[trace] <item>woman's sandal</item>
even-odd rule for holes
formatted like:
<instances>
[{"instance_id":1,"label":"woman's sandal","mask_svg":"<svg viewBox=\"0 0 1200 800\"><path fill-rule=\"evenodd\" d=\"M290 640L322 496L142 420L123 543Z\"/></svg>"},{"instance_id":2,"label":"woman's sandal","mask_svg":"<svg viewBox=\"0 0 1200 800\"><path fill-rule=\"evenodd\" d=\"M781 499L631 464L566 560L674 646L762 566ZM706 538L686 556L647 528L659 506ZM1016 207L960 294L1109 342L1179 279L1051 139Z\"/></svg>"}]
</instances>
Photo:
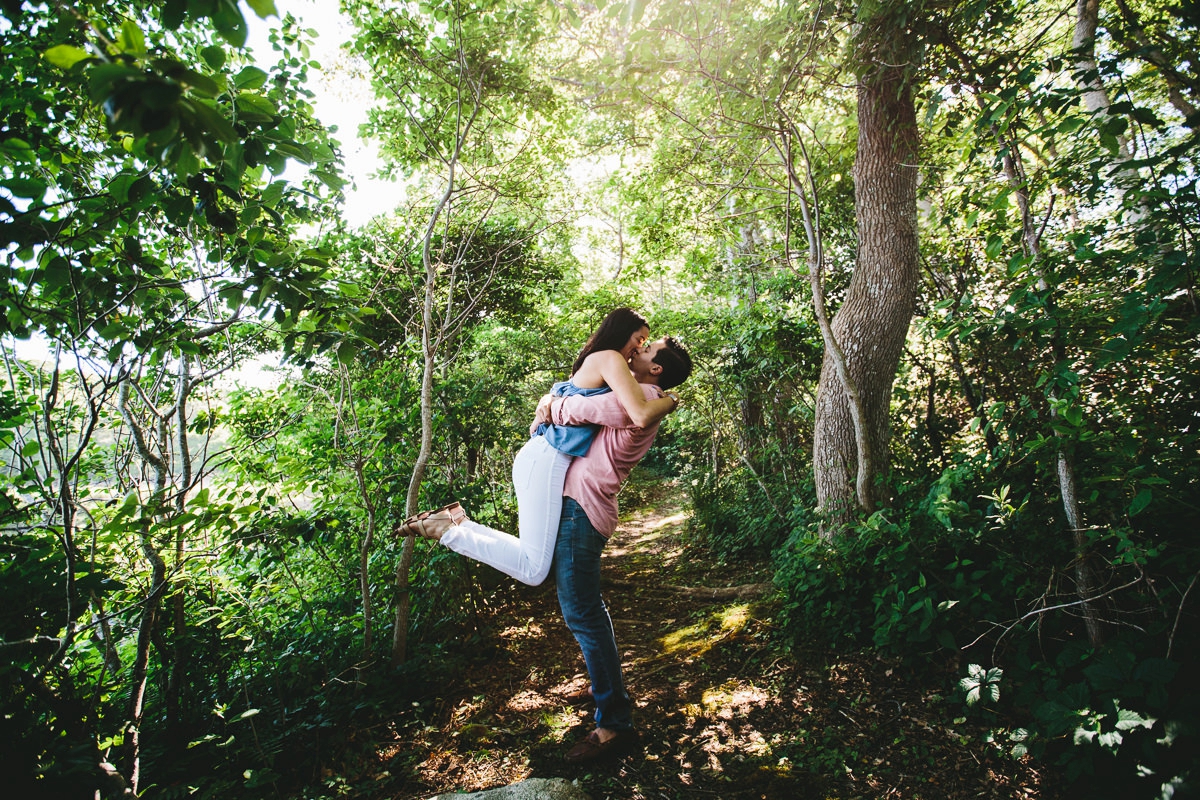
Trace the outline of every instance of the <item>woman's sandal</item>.
<instances>
[{"instance_id":1,"label":"woman's sandal","mask_svg":"<svg viewBox=\"0 0 1200 800\"><path fill-rule=\"evenodd\" d=\"M460 503L456 501L436 510L421 512L406 519L395 528L395 534L399 536L419 535L425 538L436 541L440 539L442 533L431 530L431 522L448 520L451 527L459 524L468 518Z\"/></svg>"}]
</instances>

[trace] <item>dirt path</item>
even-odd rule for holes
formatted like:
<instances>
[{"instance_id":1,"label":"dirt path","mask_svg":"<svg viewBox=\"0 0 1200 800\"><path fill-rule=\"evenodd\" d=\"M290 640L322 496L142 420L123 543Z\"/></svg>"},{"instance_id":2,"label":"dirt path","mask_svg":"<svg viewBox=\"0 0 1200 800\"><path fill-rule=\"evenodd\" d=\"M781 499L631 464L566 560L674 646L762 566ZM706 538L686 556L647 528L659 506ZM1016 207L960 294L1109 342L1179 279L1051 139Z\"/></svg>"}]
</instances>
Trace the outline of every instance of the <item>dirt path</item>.
<instances>
[{"instance_id":1,"label":"dirt path","mask_svg":"<svg viewBox=\"0 0 1200 800\"><path fill-rule=\"evenodd\" d=\"M477 791L540 776L577 779L594 798L978 798L1058 797L1058 793L1029 765L1012 761L981 742L981 733L951 719L959 707L895 666L863 653L851 658L784 651L773 621L777 609L771 600L709 601L677 593L670 587L715 587L770 582L769 563L713 564L685 548L681 535L686 516L669 491L651 500L655 507L625 521L607 549L602 569L609 603L643 745L642 753L582 769L565 764L562 753L591 729L590 708L571 707L564 699L588 685L581 655L559 615L553 585L507 588L490 608L474 658L463 670L440 677L436 694L399 720L379 749L378 798L424 798L445 791Z\"/></svg>"}]
</instances>

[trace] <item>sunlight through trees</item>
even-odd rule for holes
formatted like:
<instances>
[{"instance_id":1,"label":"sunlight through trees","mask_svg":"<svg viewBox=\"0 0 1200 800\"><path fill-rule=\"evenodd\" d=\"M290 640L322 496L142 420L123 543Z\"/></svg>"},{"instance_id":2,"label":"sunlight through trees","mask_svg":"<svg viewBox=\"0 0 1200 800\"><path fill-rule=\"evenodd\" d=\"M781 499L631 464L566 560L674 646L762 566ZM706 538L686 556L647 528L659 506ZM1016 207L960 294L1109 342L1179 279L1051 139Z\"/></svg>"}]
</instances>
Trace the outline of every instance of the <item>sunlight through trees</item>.
<instances>
[{"instance_id":1,"label":"sunlight through trees","mask_svg":"<svg viewBox=\"0 0 1200 800\"><path fill-rule=\"evenodd\" d=\"M510 590L492 573L392 529L408 514L458 498L484 523L511 530L517 518L509 471L540 394L566 374L586 335L611 307L629 305L689 347L698 367L640 472L688 508L683 550L661 564L756 565L774 576L769 600L734 599L663 631L664 657L699 671L703 654L769 628L772 663L793 663L799 646L905 663L905 680L926 681L997 760L1047 770L1073 791L1164 797L1197 781L1196 707L1188 679L1197 668L1200 383L1196 283L1198 36L1196 4L1138 0L696 2L692 0L345 0L339 69L359 70L372 95L361 131L330 130L314 114L314 30L268 0L0 5L5 67L0 105L0 251L4 256L0 528L0 724L18 789L27 796L152 794L243 797L424 792L434 771L399 762L382 778L356 762L357 732L437 724L420 703L497 638L487 622ZM344 149L357 134L372 142L394 194L375 194L369 222L344 222ZM801 781L843 761L796 737L738 751L773 781ZM753 715L768 675L736 676L680 703L702 718L738 698ZM278 357L291 370L274 385L235 386L228 376ZM267 53L246 53L247 14L271 25ZM563 726L550 713L512 746L526 751ZM866 793L854 770L839 770L837 792ZM621 503L662 496L634 484Z\"/></svg>"}]
</instances>

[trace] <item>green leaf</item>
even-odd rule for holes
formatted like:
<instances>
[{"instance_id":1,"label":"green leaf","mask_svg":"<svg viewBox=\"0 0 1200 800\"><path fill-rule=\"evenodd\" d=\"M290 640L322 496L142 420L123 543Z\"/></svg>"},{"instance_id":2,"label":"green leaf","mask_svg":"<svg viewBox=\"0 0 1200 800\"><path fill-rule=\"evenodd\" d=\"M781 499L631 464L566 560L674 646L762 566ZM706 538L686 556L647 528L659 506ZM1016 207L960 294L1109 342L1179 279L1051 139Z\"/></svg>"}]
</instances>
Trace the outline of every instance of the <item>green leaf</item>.
<instances>
[{"instance_id":1,"label":"green leaf","mask_svg":"<svg viewBox=\"0 0 1200 800\"><path fill-rule=\"evenodd\" d=\"M71 268L69 262L60 256L51 259L48 264L44 267L44 282L47 287L53 289L66 286L70 283L71 275Z\"/></svg>"},{"instance_id":2,"label":"green leaf","mask_svg":"<svg viewBox=\"0 0 1200 800\"><path fill-rule=\"evenodd\" d=\"M274 16L278 18L279 14L276 8L274 0L246 0L248 4L260 19L266 19L270 16Z\"/></svg>"},{"instance_id":3,"label":"green leaf","mask_svg":"<svg viewBox=\"0 0 1200 800\"><path fill-rule=\"evenodd\" d=\"M1108 128L1100 131L1100 140L1101 144L1110 155L1115 155L1119 152L1120 146L1119 142L1116 136L1110 133Z\"/></svg>"},{"instance_id":4,"label":"green leaf","mask_svg":"<svg viewBox=\"0 0 1200 800\"><path fill-rule=\"evenodd\" d=\"M274 181L262 190L261 201L266 206L273 207L278 204L288 186L287 181Z\"/></svg>"},{"instance_id":5,"label":"green leaf","mask_svg":"<svg viewBox=\"0 0 1200 800\"><path fill-rule=\"evenodd\" d=\"M240 92L237 99L240 118L249 122L270 122L278 113L278 109L268 98L247 92Z\"/></svg>"},{"instance_id":6,"label":"green leaf","mask_svg":"<svg viewBox=\"0 0 1200 800\"><path fill-rule=\"evenodd\" d=\"M165 27L170 30L174 30L178 28L184 19L187 9L187 0L165 0L162 13L162 20Z\"/></svg>"},{"instance_id":7,"label":"green leaf","mask_svg":"<svg viewBox=\"0 0 1200 800\"><path fill-rule=\"evenodd\" d=\"M90 57L86 50L70 45L57 45L50 48L43 54L46 59L56 66L66 70L70 69L79 62Z\"/></svg>"},{"instance_id":8,"label":"green leaf","mask_svg":"<svg viewBox=\"0 0 1200 800\"><path fill-rule=\"evenodd\" d=\"M100 103L105 102L113 92L115 86L122 81L144 79L143 73L131 67L118 63L101 63L93 66L87 73L89 88L89 94L93 102Z\"/></svg>"},{"instance_id":9,"label":"green leaf","mask_svg":"<svg viewBox=\"0 0 1200 800\"><path fill-rule=\"evenodd\" d=\"M352 363L359 347L353 342L348 340L342 342L337 349L337 357L340 363L347 365Z\"/></svg>"},{"instance_id":10,"label":"green leaf","mask_svg":"<svg viewBox=\"0 0 1200 800\"><path fill-rule=\"evenodd\" d=\"M217 0L217 7L211 17L218 32L228 42L236 47L241 48L245 45L248 33L248 29L244 18L235 0Z\"/></svg>"},{"instance_id":11,"label":"green leaf","mask_svg":"<svg viewBox=\"0 0 1200 800\"><path fill-rule=\"evenodd\" d=\"M24 140L17 137L12 137L0 141L0 151L13 158L32 163L35 157L35 154L31 145Z\"/></svg>"},{"instance_id":12,"label":"green leaf","mask_svg":"<svg viewBox=\"0 0 1200 800\"><path fill-rule=\"evenodd\" d=\"M189 105L195 112L198 121L204 125L208 132L221 141L230 142L237 140L237 133L233 127L217 109L205 102L197 100Z\"/></svg>"},{"instance_id":13,"label":"green leaf","mask_svg":"<svg viewBox=\"0 0 1200 800\"><path fill-rule=\"evenodd\" d=\"M227 57L224 48L215 44L201 49L201 55L205 62L211 69L218 70L225 65Z\"/></svg>"},{"instance_id":14,"label":"green leaf","mask_svg":"<svg viewBox=\"0 0 1200 800\"><path fill-rule=\"evenodd\" d=\"M275 151L288 157L305 164L311 163L312 159L312 155L311 151L299 144L294 142L280 142L275 145Z\"/></svg>"},{"instance_id":15,"label":"green leaf","mask_svg":"<svg viewBox=\"0 0 1200 800\"><path fill-rule=\"evenodd\" d=\"M632 0L629 8L630 14L629 16L631 24L635 25L639 23L643 16L647 4L647 0Z\"/></svg>"},{"instance_id":16,"label":"green leaf","mask_svg":"<svg viewBox=\"0 0 1200 800\"><path fill-rule=\"evenodd\" d=\"M161 201L163 208L168 220L173 224L179 226L185 226L194 209L191 198L186 196L170 195Z\"/></svg>"},{"instance_id":17,"label":"green leaf","mask_svg":"<svg viewBox=\"0 0 1200 800\"><path fill-rule=\"evenodd\" d=\"M247 66L238 72L234 79L235 86L239 89L256 89L264 85L267 81L268 75L264 70L254 66Z\"/></svg>"},{"instance_id":18,"label":"green leaf","mask_svg":"<svg viewBox=\"0 0 1200 800\"><path fill-rule=\"evenodd\" d=\"M1128 709L1122 708L1118 710L1116 726L1117 730L1132 730L1141 727L1148 728L1152 728L1157 719L1142 716L1135 711Z\"/></svg>"},{"instance_id":19,"label":"green leaf","mask_svg":"<svg viewBox=\"0 0 1200 800\"><path fill-rule=\"evenodd\" d=\"M137 56L144 56L146 52L146 43L144 33L132 19L125 18L122 24L119 45L122 51Z\"/></svg>"},{"instance_id":20,"label":"green leaf","mask_svg":"<svg viewBox=\"0 0 1200 800\"><path fill-rule=\"evenodd\" d=\"M31 178L13 178L0 181L0 185L7 189L16 197L29 199L35 202L40 202L48 187L45 181Z\"/></svg>"},{"instance_id":21,"label":"green leaf","mask_svg":"<svg viewBox=\"0 0 1200 800\"><path fill-rule=\"evenodd\" d=\"M1064 118L1058 125L1058 130L1064 133L1071 133L1077 130L1085 124L1085 120L1078 116L1070 116Z\"/></svg>"},{"instance_id":22,"label":"green leaf","mask_svg":"<svg viewBox=\"0 0 1200 800\"><path fill-rule=\"evenodd\" d=\"M1129 507L1128 513L1131 517L1136 515L1148 507L1153 498L1153 494L1151 490L1147 488L1142 488L1135 496Z\"/></svg>"},{"instance_id":23,"label":"green leaf","mask_svg":"<svg viewBox=\"0 0 1200 800\"><path fill-rule=\"evenodd\" d=\"M178 80L189 86L201 94L210 98L215 97L222 92L222 87L215 81L211 78L193 70L189 69L184 69L176 76Z\"/></svg>"},{"instance_id":24,"label":"green leaf","mask_svg":"<svg viewBox=\"0 0 1200 800\"><path fill-rule=\"evenodd\" d=\"M325 170L312 170L312 174L328 187L338 192L347 185L347 181L338 177L335 173Z\"/></svg>"},{"instance_id":25,"label":"green leaf","mask_svg":"<svg viewBox=\"0 0 1200 800\"><path fill-rule=\"evenodd\" d=\"M1083 421L1083 411L1081 407L1077 405L1069 405L1064 411L1064 417L1069 424L1076 427L1082 426Z\"/></svg>"},{"instance_id":26,"label":"green leaf","mask_svg":"<svg viewBox=\"0 0 1200 800\"><path fill-rule=\"evenodd\" d=\"M985 249L985 251L988 257L993 259L998 258L1003 249L1004 243L1003 239L999 235L993 234L989 236Z\"/></svg>"},{"instance_id":27,"label":"green leaf","mask_svg":"<svg viewBox=\"0 0 1200 800\"><path fill-rule=\"evenodd\" d=\"M145 85L139 93L139 99L147 108L156 109L167 109L172 107L182 95L182 87L176 83L156 80Z\"/></svg>"}]
</instances>

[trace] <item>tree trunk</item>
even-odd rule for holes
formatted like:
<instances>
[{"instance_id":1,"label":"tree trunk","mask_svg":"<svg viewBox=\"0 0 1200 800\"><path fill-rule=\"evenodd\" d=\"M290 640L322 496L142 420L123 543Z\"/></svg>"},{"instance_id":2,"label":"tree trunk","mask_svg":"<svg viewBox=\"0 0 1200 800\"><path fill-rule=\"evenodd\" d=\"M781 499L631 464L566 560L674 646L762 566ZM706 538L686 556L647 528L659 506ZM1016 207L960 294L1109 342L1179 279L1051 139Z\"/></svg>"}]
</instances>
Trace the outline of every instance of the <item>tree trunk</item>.
<instances>
[{"instance_id":1,"label":"tree trunk","mask_svg":"<svg viewBox=\"0 0 1200 800\"><path fill-rule=\"evenodd\" d=\"M1072 39L1072 45L1076 58L1077 78L1083 89L1082 98L1086 109L1093 114L1103 111L1106 116L1111 104L1100 76L1094 53L1094 41L1098 26L1099 0L1076 0L1076 18ZM1119 137L1121 160L1128 159L1127 143L1124 137Z\"/></svg>"},{"instance_id":2,"label":"tree trunk","mask_svg":"<svg viewBox=\"0 0 1200 800\"><path fill-rule=\"evenodd\" d=\"M363 644L364 660L369 662L373 649L373 607L370 589L371 585L369 569L370 555L374 542L376 528L377 512L366 482L364 457L360 455L355 458L353 465L357 486L367 514L366 530L359 547L359 583L363 613Z\"/></svg>"},{"instance_id":3,"label":"tree trunk","mask_svg":"<svg viewBox=\"0 0 1200 800\"><path fill-rule=\"evenodd\" d=\"M130 698L125 739L126 774L133 794L138 794L140 783L141 730L144 715L148 683L150 652L154 630L157 625L163 592L166 584L166 565L152 541L150 531L151 523L147 520L143 523L147 529L140 534L143 554L151 566L152 573L150 591L145 601L139 626L136 650L130 682Z\"/></svg>"},{"instance_id":4,"label":"tree trunk","mask_svg":"<svg viewBox=\"0 0 1200 800\"><path fill-rule=\"evenodd\" d=\"M832 324L833 335L844 355L848 378L860 395L870 468L856 495L858 448L848 395L829 350L824 357L817 400L814 436L814 467L819 507L834 521L830 534L859 507L871 514L885 499L879 487L887 472L889 459L889 410L892 385L914 309L919 280L916 205L917 165L917 130L912 94L902 66L874 65L860 79L858 90L858 148L854 170L856 216L859 241L857 263L846 297Z\"/></svg>"},{"instance_id":5,"label":"tree trunk","mask_svg":"<svg viewBox=\"0 0 1200 800\"><path fill-rule=\"evenodd\" d=\"M440 337L434 333L433 307L435 283L437 274L431 254L433 232L455 189L456 150L455 159L451 161L447 186L438 204L431 215L422 246L422 257L425 273L422 319L422 343L423 363L420 396L421 442L408 487L404 514L408 516L417 513L420 489L432 450L432 432L433 376ZM416 536L410 535L405 538L396 575L396 609L394 622L391 664L395 668L406 661L407 632L411 607L410 572Z\"/></svg>"},{"instance_id":6,"label":"tree trunk","mask_svg":"<svg viewBox=\"0 0 1200 800\"><path fill-rule=\"evenodd\" d=\"M165 700L167 713L168 744L172 751L179 752L185 747L187 735L182 725L182 694L189 666L189 640L186 621L186 581L180 578L171 596L173 642L170 652L172 662ZM192 479L191 457L187 436L187 403L191 389L190 362L188 356L181 354L178 362L175 412L177 428L176 434L180 474L179 487L175 500L175 511L181 515L186 507L186 500ZM184 526L177 526L175 536L174 569L182 577L185 558Z\"/></svg>"},{"instance_id":7,"label":"tree trunk","mask_svg":"<svg viewBox=\"0 0 1200 800\"><path fill-rule=\"evenodd\" d=\"M1065 439L1062 433L1056 430L1053 434L1058 443L1056 450L1056 469L1064 512L1072 533L1072 541L1076 554L1074 565L1077 592L1082 602L1083 617L1090 644L1098 648L1103 642L1104 632L1095 604L1092 600L1098 580L1089 555L1089 548L1077 491L1077 474L1072 446ZM1056 311L1055 294L1040 264L1040 242L1042 230L1035 222L1030 205L1029 187L1024 177L1025 171L1013 154L1019 152L1015 142L1006 140L996 131L997 144L1005 151L1002 161L1006 177L1013 189L1022 220L1022 240L1037 279L1037 289L1047 294L1046 312L1052 320ZM1066 359L1066 351L1059 328L1054 327L1050 336L1051 349L1057 363ZM1054 404L1058 398L1056 389L1051 388L1046 395L1051 404L1050 414L1053 419L1058 415ZM1080 0L1080 8L1084 8L1085 0Z\"/></svg>"},{"instance_id":8,"label":"tree trunk","mask_svg":"<svg viewBox=\"0 0 1200 800\"><path fill-rule=\"evenodd\" d=\"M420 399L422 432L420 448L413 470L406 498L405 515L416 514L420 487L424 477L432 447L432 381L434 366L434 346L432 340L432 299L434 276L429 266L426 281L426 292L423 328L424 360ZM415 536L409 535L405 539L396 573L396 603L391 660L393 668L406 662L407 635L411 606L410 571L415 543Z\"/></svg>"}]
</instances>

